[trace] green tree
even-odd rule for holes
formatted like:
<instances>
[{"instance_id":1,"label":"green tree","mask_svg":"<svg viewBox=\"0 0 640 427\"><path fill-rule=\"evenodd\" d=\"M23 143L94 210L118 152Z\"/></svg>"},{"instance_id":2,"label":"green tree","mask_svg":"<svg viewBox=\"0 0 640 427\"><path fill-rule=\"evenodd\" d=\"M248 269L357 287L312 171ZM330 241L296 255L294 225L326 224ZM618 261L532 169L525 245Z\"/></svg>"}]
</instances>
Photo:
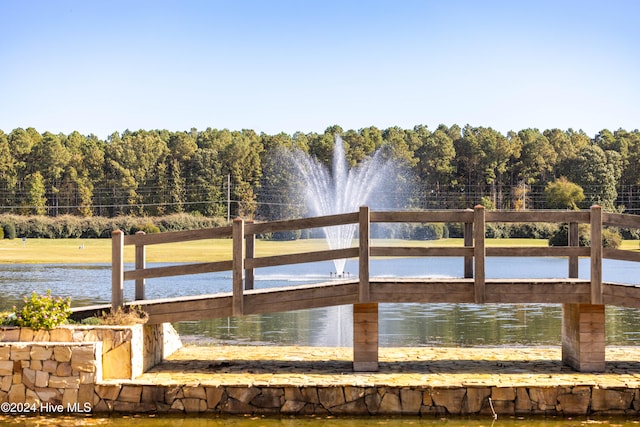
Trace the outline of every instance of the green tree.
<instances>
[{"instance_id":1,"label":"green tree","mask_svg":"<svg viewBox=\"0 0 640 427\"><path fill-rule=\"evenodd\" d=\"M568 181L566 177L561 177L556 180L547 184L545 188L546 202L548 208L557 209L570 209L575 210L579 209L578 205L585 199L585 196L582 188L578 185L572 182Z\"/></svg>"},{"instance_id":2,"label":"green tree","mask_svg":"<svg viewBox=\"0 0 640 427\"><path fill-rule=\"evenodd\" d=\"M43 176L40 172L36 171L25 178L26 186L26 199L24 200L25 210L27 214L45 215L47 212L47 203L45 183Z\"/></svg>"},{"instance_id":3,"label":"green tree","mask_svg":"<svg viewBox=\"0 0 640 427\"><path fill-rule=\"evenodd\" d=\"M13 157L11 148L7 136L0 129L0 206L8 207L9 206L15 206L16 202L16 193L18 181L18 178L15 158Z\"/></svg>"},{"instance_id":4,"label":"green tree","mask_svg":"<svg viewBox=\"0 0 640 427\"><path fill-rule=\"evenodd\" d=\"M621 168L620 155L612 151L605 152L599 147L595 145L591 145L583 148L575 159L563 161L563 167L567 173L567 178L581 186L585 191L586 201L590 204L600 204L606 209L610 210L614 209L615 201L617 197L617 185L620 175Z\"/></svg>"}]
</instances>

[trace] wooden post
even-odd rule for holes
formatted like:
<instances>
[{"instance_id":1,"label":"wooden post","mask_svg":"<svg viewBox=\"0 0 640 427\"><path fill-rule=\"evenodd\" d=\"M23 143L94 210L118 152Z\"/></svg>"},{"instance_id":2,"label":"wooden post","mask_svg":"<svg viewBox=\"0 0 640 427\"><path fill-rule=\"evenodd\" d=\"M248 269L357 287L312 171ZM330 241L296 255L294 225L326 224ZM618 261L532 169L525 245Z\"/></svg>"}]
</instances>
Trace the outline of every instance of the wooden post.
<instances>
[{"instance_id":1,"label":"wooden post","mask_svg":"<svg viewBox=\"0 0 640 427\"><path fill-rule=\"evenodd\" d=\"M146 265L146 249L144 244L136 243L135 248L135 270L141 270L145 269ZM145 278L139 278L135 280L135 300L145 300ZM138 231L135 235L145 235L145 231Z\"/></svg>"},{"instance_id":2,"label":"wooden post","mask_svg":"<svg viewBox=\"0 0 640 427\"><path fill-rule=\"evenodd\" d=\"M244 235L244 221L240 218L233 219L232 228L232 252L233 256L232 263L232 313L234 316L243 315L244 310L243 303L243 281L244 259L244 247L243 243Z\"/></svg>"},{"instance_id":3,"label":"wooden post","mask_svg":"<svg viewBox=\"0 0 640 427\"><path fill-rule=\"evenodd\" d=\"M464 223L464 247L473 247L473 223L469 222L470 223ZM473 278L473 256L464 256L464 278Z\"/></svg>"},{"instance_id":4,"label":"wooden post","mask_svg":"<svg viewBox=\"0 0 640 427\"><path fill-rule=\"evenodd\" d=\"M370 215L369 208L365 206L361 206L359 212L359 303L366 303L370 301L369 265L370 251Z\"/></svg>"},{"instance_id":5,"label":"wooden post","mask_svg":"<svg viewBox=\"0 0 640 427\"><path fill-rule=\"evenodd\" d=\"M605 368L605 306L601 304L563 304L562 333L562 359L565 364L578 371L585 372L603 372Z\"/></svg>"},{"instance_id":6,"label":"wooden post","mask_svg":"<svg viewBox=\"0 0 640 427\"><path fill-rule=\"evenodd\" d=\"M579 230L578 223L574 222L570 222L568 225L568 246L572 246L575 247L579 246ZM579 256L569 256L569 267L568 278L579 278Z\"/></svg>"},{"instance_id":7,"label":"wooden post","mask_svg":"<svg viewBox=\"0 0 640 427\"><path fill-rule=\"evenodd\" d=\"M485 244L485 209L481 204L474 207L474 222L473 226L474 246L474 287L475 303L485 303L485 259L486 255Z\"/></svg>"},{"instance_id":8,"label":"wooden post","mask_svg":"<svg viewBox=\"0 0 640 427\"><path fill-rule=\"evenodd\" d=\"M562 359L564 363L581 372L603 372L605 368L605 307L603 303L602 288L602 211L600 206L592 206L590 214L591 253L590 258L591 304L563 304L562 311ZM570 223L569 234L569 245L578 246L578 235L577 224L572 232ZM577 277L577 260L574 272L570 266L569 277Z\"/></svg>"},{"instance_id":9,"label":"wooden post","mask_svg":"<svg viewBox=\"0 0 640 427\"><path fill-rule=\"evenodd\" d=\"M112 289L111 308L113 312L118 308L124 306L124 251L124 233L120 230L114 230L112 233Z\"/></svg>"},{"instance_id":10,"label":"wooden post","mask_svg":"<svg viewBox=\"0 0 640 427\"><path fill-rule=\"evenodd\" d=\"M255 256L255 234L251 233L245 237L245 258L249 259L249 258L253 259ZM244 288L247 290L254 289L255 271L253 268L245 269ZM253 223L252 219L247 221L247 223Z\"/></svg>"},{"instance_id":11,"label":"wooden post","mask_svg":"<svg viewBox=\"0 0 640 427\"><path fill-rule=\"evenodd\" d=\"M591 304L603 304L602 285L602 259L603 255L602 244L602 207L595 205L591 207L591 225L590 229L591 239L590 247L591 245L590 264L591 270L590 274L591 286Z\"/></svg>"},{"instance_id":12,"label":"wooden post","mask_svg":"<svg viewBox=\"0 0 640 427\"><path fill-rule=\"evenodd\" d=\"M353 370L359 372L369 372L378 371L379 367L378 362L378 303L367 303L363 304L353 304L353 325L354 329L353 348Z\"/></svg>"}]
</instances>

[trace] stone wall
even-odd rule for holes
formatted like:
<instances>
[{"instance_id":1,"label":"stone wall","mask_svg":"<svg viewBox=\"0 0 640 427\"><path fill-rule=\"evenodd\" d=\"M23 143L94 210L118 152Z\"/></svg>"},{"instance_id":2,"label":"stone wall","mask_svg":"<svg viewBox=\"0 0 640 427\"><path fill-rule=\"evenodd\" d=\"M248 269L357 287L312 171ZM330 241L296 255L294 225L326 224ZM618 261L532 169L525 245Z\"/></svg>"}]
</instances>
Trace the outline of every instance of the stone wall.
<instances>
[{"instance_id":1,"label":"stone wall","mask_svg":"<svg viewBox=\"0 0 640 427\"><path fill-rule=\"evenodd\" d=\"M77 413L94 412L94 406L100 402L98 385L106 380L119 381L132 380L181 346L178 335L170 324L166 325L101 327L87 326L62 327L47 331L34 331L28 328L0 328L0 413ZM125 391L119 398L128 399Z\"/></svg>"},{"instance_id":2,"label":"stone wall","mask_svg":"<svg viewBox=\"0 0 640 427\"><path fill-rule=\"evenodd\" d=\"M417 416L518 415L592 415L597 414L637 416L640 412L640 389L603 389L589 386L527 387L468 387L446 388L414 387L367 387L345 386L321 387L312 386L290 387L255 387L186 385L176 386L138 385L133 384L109 385L96 385L94 408L95 412L133 412L242 414L291 415L404 415Z\"/></svg>"},{"instance_id":3,"label":"stone wall","mask_svg":"<svg viewBox=\"0 0 640 427\"><path fill-rule=\"evenodd\" d=\"M50 330L41 330L35 331L29 328L8 327L0 328L0 346L4 343L28 342L47 343L58 346L63 343L78 343L97 342L102 343L101 350L101 370L103 379L134 379L150 368L154 366L176 350L181 346L180 338L170 323L157 325L109 326L63 326Z\"/></svg>"}]
</instances>

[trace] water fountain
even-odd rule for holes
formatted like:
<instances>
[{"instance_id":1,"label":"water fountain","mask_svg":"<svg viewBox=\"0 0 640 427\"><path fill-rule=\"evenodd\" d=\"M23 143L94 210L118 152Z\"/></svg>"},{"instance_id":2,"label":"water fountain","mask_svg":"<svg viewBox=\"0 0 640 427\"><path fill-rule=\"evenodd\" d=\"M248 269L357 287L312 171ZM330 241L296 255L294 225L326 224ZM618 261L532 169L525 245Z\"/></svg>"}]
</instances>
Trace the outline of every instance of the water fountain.
<instances>
[{"instance_id":1,"label":"water fountain","mask_svg":"<svg viewBox=\"0 0 640 427\"><path fill-rule=\"evenodd\" d=\"M385 197L381 197L385 192L397 190L399 173L398 162L384 157L382 148L355 167L349 168L346 158L342 139L336 135L333 154L332 168L330 169L316 159L300 151L296 152L293 157L293 164L298 173L296 174L305 194L305 202L310 216L319 216L353 212L357 212L360 206L367 205L373 208L381 208ZM341 249L351 247L358 224L327 227L323 229L329 249ZM346 259L334 260L335 277L343 277Z\"/></svg>"}]
</instances>

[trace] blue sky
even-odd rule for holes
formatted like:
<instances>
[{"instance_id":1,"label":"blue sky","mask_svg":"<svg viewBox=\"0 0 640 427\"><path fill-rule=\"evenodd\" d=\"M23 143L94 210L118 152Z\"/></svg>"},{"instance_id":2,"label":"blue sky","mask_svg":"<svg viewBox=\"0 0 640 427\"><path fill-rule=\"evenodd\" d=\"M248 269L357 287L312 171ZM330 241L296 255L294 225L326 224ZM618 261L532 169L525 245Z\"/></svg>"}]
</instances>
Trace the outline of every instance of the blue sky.
<instances>
[{"instance_id":1,"label":"blue sky","mask_svg":"<svg viewBox=\"0 0 640 427\"><path fill-rule=\"evenodd\" d=\"M8 133L16 127L34 127L41 131L93 133L103 138L115 131L146 129L187 130L191 128L250 129L267 133L322 132L332 124L355 130L369 126L411 128L419 123L434 128L440 123L492 127L502 132L527 128L581 129L591 136L603 129L640 129L640 2L634 0L568 1L391 0L387 1L309 0L285 1L208 1L0 0L0 129Z\"/></svg>"}]
</instances>

